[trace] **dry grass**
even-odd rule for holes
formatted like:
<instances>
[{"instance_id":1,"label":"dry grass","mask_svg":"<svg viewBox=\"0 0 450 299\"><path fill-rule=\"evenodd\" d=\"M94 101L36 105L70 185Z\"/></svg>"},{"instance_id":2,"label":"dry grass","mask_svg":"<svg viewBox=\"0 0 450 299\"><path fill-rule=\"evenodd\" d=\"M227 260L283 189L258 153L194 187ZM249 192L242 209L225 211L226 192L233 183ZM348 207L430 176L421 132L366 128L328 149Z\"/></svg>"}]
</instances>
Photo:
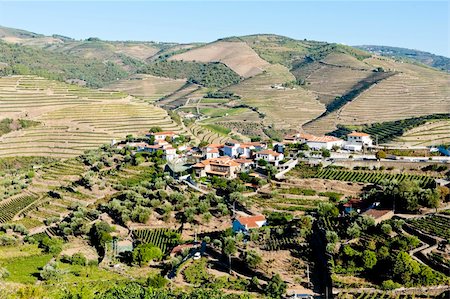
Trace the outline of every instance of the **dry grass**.
<instances>
[{"instance_id":1,"label":"dry grass","mask_svg":"<svg viewBox=\"0 0 450 299\"><path fill-rule=\"evenodd\" d=\"M167 95L175 91L181 87L185 84L185 80L178 80L167 78L156 77L151 75L137 75L130 79L124 79L117 82L103 89L108 90L112 90L121 91L129 94L135 96L140 97L146 100L150 101L154 101Z\"/></svg>"},{"instance_id":2,"label":"dry grass","mask_svg":"<svg viewBox=\"0 0 450 299\"><path fill-rule=\"evenodd\" d=\"M224 42L220 41L218 42L212 43L205 46L194 49L181 54L175 55L169 59L172 60L198 61L203 62L222 62L241 76L246 77L250 77L260 73L267 67L269 66L269 63L260 58L255 51L248 46L245 42Z\"/></svg>"}]
</instances>

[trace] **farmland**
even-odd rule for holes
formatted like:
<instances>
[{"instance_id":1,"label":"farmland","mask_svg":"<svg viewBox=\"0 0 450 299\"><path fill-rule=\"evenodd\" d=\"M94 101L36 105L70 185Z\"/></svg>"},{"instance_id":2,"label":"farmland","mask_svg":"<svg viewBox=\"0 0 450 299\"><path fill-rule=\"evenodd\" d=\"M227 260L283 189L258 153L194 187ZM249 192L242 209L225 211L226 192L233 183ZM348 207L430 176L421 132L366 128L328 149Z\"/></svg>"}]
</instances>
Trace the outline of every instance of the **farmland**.
<instances>
[{"instance_id":1,"label":"farmland","mask_svg":"<svg viewBox=\"0 0 450 299\"><path fill-rule=\"evenodd\" d=\"M179 238L179 234L171 229L163 228L161 229L143 229L133 230L133 234L135 238L146 244L152 244L160 248L163 253L167 253L171 248L172 246L176 245L176 239Z\"/></svg>"},{"instance_id":2,"label":"farmland","mask_svg":"<svg viewBox=\"0 0 450 299\"><path fill-rule=\"evenodd\" d=\"M442 216L437 215L435 216L429 216L422 218L413 219L407 222L416 229L443 239L450 239L450 219Z\"/></svg>"},{"instance_id":3,"label":"farmland","mask_svg":"<svg viewBox=\"0 0 450 299\"><path fill-rule=\"evenodd\" d=\"M295 80L292 74L284 66L278 65L272 65L266 69L266 72L246 80L234 86L227 88L227 90L241 96L242 102L257 109L259 113L265 115L262 122L266 125L274 125L276 129L290 128L294 128L298 127L309 120L318 116L324 111L324 106L317 101L312 93L300 88L291 89L287 88L276 89L274 85L281 84Z\"/></svg>"},{"instance_id":4,"label":"farmland","mask_svg":"<svg viewBox=\"0 0 450 299\"><path fill-rule=\"evenodd\" d=\"M0 79L0 100L3 104L0 111L11 118L22 116L41 122L39 126L24 129L3 135L0 144L0 156L47 156L67 158L81 154L84 150L94 148L105 143L109 143L114 139L123 139L126 135L146 132L151 126L159 126L164 129L179 131L178 127L168 115L166 111L148 104L142 100L130 97L121 92L101 91L90 90L31 76L27 77L15 76ZM25 145L28 150L23 150Z\"/></svg>"},{"instance_id":5,"label":"farmland","mask_svg":"<svg viewBox=\"0 0 450 299\"><path fill-rule=\"evenodd\" d=\"M334 169L326 169L326 168L319 171L314 177L325 179L367 183L372 183L376 184L385 181L390 181L395 180L399 182L406 180L416 180L425 185L431 184L434 180L433 177L422 175L405 174L401 173L394 174L385 172L367 171L338 170Z\"/></svg>"},{"instance_id":6,"label":"farmland","mask_svg":"<svg viewBox=\"0 0 450 299\"><path fill-rule=\"evenodd\" d=\"M401 139L408 143L408 137L412 138L417 137L418 142L414 145L425 145L424 143L433 142L435 145L445 143L446 133L448 133L448 119L450 118L450 114L434 114L425 116L411 118L394 121L390 121L379 123L368 124L357 126L347 126L339 125L337 130L334 131L329 134L341 138L354 130L359 130L377 138L379 143L397 142L401 142ZM410 142L415 142L411 140Z\"/></svg>"}]
</instances>

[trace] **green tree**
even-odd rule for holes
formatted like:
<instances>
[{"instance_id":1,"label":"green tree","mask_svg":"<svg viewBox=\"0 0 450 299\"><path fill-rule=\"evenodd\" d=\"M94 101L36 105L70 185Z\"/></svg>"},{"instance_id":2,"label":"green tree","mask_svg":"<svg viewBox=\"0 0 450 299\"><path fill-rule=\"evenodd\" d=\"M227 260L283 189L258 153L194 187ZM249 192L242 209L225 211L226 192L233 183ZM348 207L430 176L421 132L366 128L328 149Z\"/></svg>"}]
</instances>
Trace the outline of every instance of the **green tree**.
<instances>
[{"instance_id":1,"label":"green tree","mask_svg":"<svg viewBox=\"0 0 450 299\"><path fill-rule=\"evenodd\" d=\"M395 259L393 270L394 277L397 281L402 282L406 285L409 286L413 284L413 279L415 275L419 274L420 270L420 264L411 257L407 252L401 251Z\"/></svg>"},{"instance_id":2,"label":"green tree","mask_svg":"<svg viewBox=\"0 0 450 299\"><path fill-rule=\"evenodd\" d=\"M387 155L386 152L385 152L381 150L379 151L375 154L375 156L378 161L382 159L386 159Z\"/></svg>"},{"instance_id":3,"label":"green tree","mask_svg":"<svg viewBox=\"0 0 450 299\"><path fill-rule=\"evenodd\" d=\"M163 254L160 248L155 246L151 244L141 244L134 248L132 255L133 259L133 262L138 263L140 267L141 266L146 263L153 260L159 260L162 258Z\"/></svg>"},{"instance_id":4,"label":"green tree","mask_svg":"<svg viewBox=\"0 0 450 299\"><path fill-rule=\"evenodd\" d=\"M254 250L250 250L245 253L245 261L248 265L248 266L252 268L256 268L262 261L262 259L260 255L255 251Z\"/></svg>"},{"instance_id":5,"label":"green tree","mask_svg":"<svg viewBox=\"0 0 450 299\"><path fill-rule=\"evenodd\" d=\"M362 258L364 266L367 269L371 269L376 265L377 261L376 253L372 251L368 250L364 250L363 253Z\"/></svg>"},{"instance_id":6,"label":"green tree","mask_svg":"<svg viewBox=\"0 0 450 299\"><path fill-rule=\"evenodd\" d=\"M282 280L279 274L275 274L268 283L265 288L265 294L270 298L279 299L277 298L282 298L283 295L286 291L287 286L285 282Z\"/></svg>"},{"instance_id":7,"label":"green tree","mask_svg":"<svg viewBox=\"0 0 450 299\"><path fill-rule=\"evenodd\" d=\"M222 251L228 257L229 261L229 270L231 274L231 256L235 254L237 251L236 243L233 237L227 237L224 239Z\"/></svg>"}]
</instances>

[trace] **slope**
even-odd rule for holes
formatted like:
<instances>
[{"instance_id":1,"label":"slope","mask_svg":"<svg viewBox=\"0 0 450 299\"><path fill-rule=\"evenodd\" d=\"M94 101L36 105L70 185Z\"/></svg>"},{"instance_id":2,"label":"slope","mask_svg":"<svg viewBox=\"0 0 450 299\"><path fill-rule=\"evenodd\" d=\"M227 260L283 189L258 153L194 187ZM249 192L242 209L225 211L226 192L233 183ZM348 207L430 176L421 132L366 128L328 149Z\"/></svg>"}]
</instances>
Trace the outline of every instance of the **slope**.
<instances>
[{"instance_id":1,"label":"slope","mask_svg":"<svg viewBox=\"0 0 450 299\"><path fill-rule=\"evenodd\" d=\"M375 54L392 58L402 61L413 62L417 62L442 70L449 72L450 70L450 58L444 56L432 54L432 53L416 50L404 48L396 47L385 46L369 45L363 45L361 46L355 46L355 48L361 49Z\"/></svg>"},{"instance_id":2,"label":"slope","mask_svg":"<svg viewBox=\"0 0 450 299\"><path fill-rule=\"evenodd\" d=\"M269 64L258 56L245 42L238 42L218 41L188 51L180 54L175 55L169 58L169 60L199 61L202 62L222 62L241 76L247 78L253 76L262 72Z\"/></svg>"},{"instance_id":3,"label":"slope","mask_svg":"<svg viewBox=\"0 0 450 299\"><path fill-rule=\"evenodd\" d=\"M180 131L178 125L174 123L165 110L119 92L101 91L92 90L32 76L16 76L0 78L0 114L5 117L15 118L19 117L39 121L40 125L5 134L0 137L0 157L9 156L44 156L65 158L76 156L88 149L97 147L102 144L109 143L114 139L122 139L129 134L146 133L151 126L159 126L165 130Z\"/></svg>"}]
</instances>

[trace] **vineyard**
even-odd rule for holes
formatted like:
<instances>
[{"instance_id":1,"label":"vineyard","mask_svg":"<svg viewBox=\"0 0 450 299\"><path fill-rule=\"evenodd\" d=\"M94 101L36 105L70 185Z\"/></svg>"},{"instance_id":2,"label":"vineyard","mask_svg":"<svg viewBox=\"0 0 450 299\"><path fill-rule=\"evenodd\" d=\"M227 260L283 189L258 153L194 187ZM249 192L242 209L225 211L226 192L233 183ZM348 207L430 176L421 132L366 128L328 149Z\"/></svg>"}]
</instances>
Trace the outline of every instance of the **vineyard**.
<instances>
[{"instance_id":1,"label":"vineyard","mask_svg":"<svg viewBox=\"0 0 450 299\"><path fill-rule=\"evenodd\" d=\"M445 120L450 118L450 114L434 114L430 115L417 117L394 121L389 121L380 123L376 123L368 125L361 125L356 128L361 131L371 135L373 137L377 137L379 143L386 143L391 141L398 137L402 136L404 133L406 131L424 124L430 120ZM338 125L338 129L334 131L329 134L337 137L342 137L350 133L354 130L354 126L346 127L347 126Z\"/></svg>"},{"instance_id":2,"label":"vineyard","mask_svg":"<svg viewBox=\"0 0 450 299\"><path fill-rule=\"evenodd\" d=\"M379 293L373 292L375 293L358 293L354 294L348 293L340 293L334 298L341 299L394 299L428 299L435 298L435 296L429 295L417 295L411 294L413 295L397 294L383 293Z\"/></svg>"},{"instance_id":3,"label":"vineyard","mask_svg":"<svg viewBox=\"0 0 450 299\"><path fill-rule=\"evenodd\" d=\"M12 220L15 215L28 206L37 200L37 196L23 195L11 199L1 203L0 206L0 223L4 223Z\"/></svg>"},{"instance_id":4,"label":"vineyard","mask_svg":"<svg viewBox=\"0 0 450 299\"><path fill-rule=\"evenodd\" d=\"M396 180L400 182L407 180L414 180L419 181L422 185L426 186L432 184L434 181L433 177L424 175L418 175L399 173L395 174L382 172L377 172L373 171L369 172L359 171L346 170L330 169L321 169L314 177L325 179L345 181L377 184L383 181L389 181Z\"/></svg>"},{"instance_id":5,"label":"vineyard","mask_svg":"<svg viewBox=\"0 0 450 299\"><path fill-rule=\"evenodd\" d=\"M174 230L167 228L158 228L156 229L138 229L133 231L133 236L137 239L144 243L150 243L160 248L163 253L167 253L171 248L175 246L178 241L180 236L179 233Z\"/></svg>"},{"instance_id":6,"label":"vineyard","mask_svg":"<svg viewBox=\"0 0 450 299\"><path fill-rule=\"evenodd\" d=\"M297 248L302 245L302 243L305 241L300 238L287 237L277 238L272 237L266 243L263 247L264 250L273 251L290 249L291 248Z\"/></svg>"},{"instance_id":7,"label":"vineyard","mask_svg":"<svg viewBox=\"0 0 450 299\"><path fill-rule=\"evenodd\" d=\"M434 215L432 216L427 216L423 218L416 219L412 219L407 222L416 229L429 234L445 239L450 239L450 219L442 216Z\"/></svg>"}]
</instances>

